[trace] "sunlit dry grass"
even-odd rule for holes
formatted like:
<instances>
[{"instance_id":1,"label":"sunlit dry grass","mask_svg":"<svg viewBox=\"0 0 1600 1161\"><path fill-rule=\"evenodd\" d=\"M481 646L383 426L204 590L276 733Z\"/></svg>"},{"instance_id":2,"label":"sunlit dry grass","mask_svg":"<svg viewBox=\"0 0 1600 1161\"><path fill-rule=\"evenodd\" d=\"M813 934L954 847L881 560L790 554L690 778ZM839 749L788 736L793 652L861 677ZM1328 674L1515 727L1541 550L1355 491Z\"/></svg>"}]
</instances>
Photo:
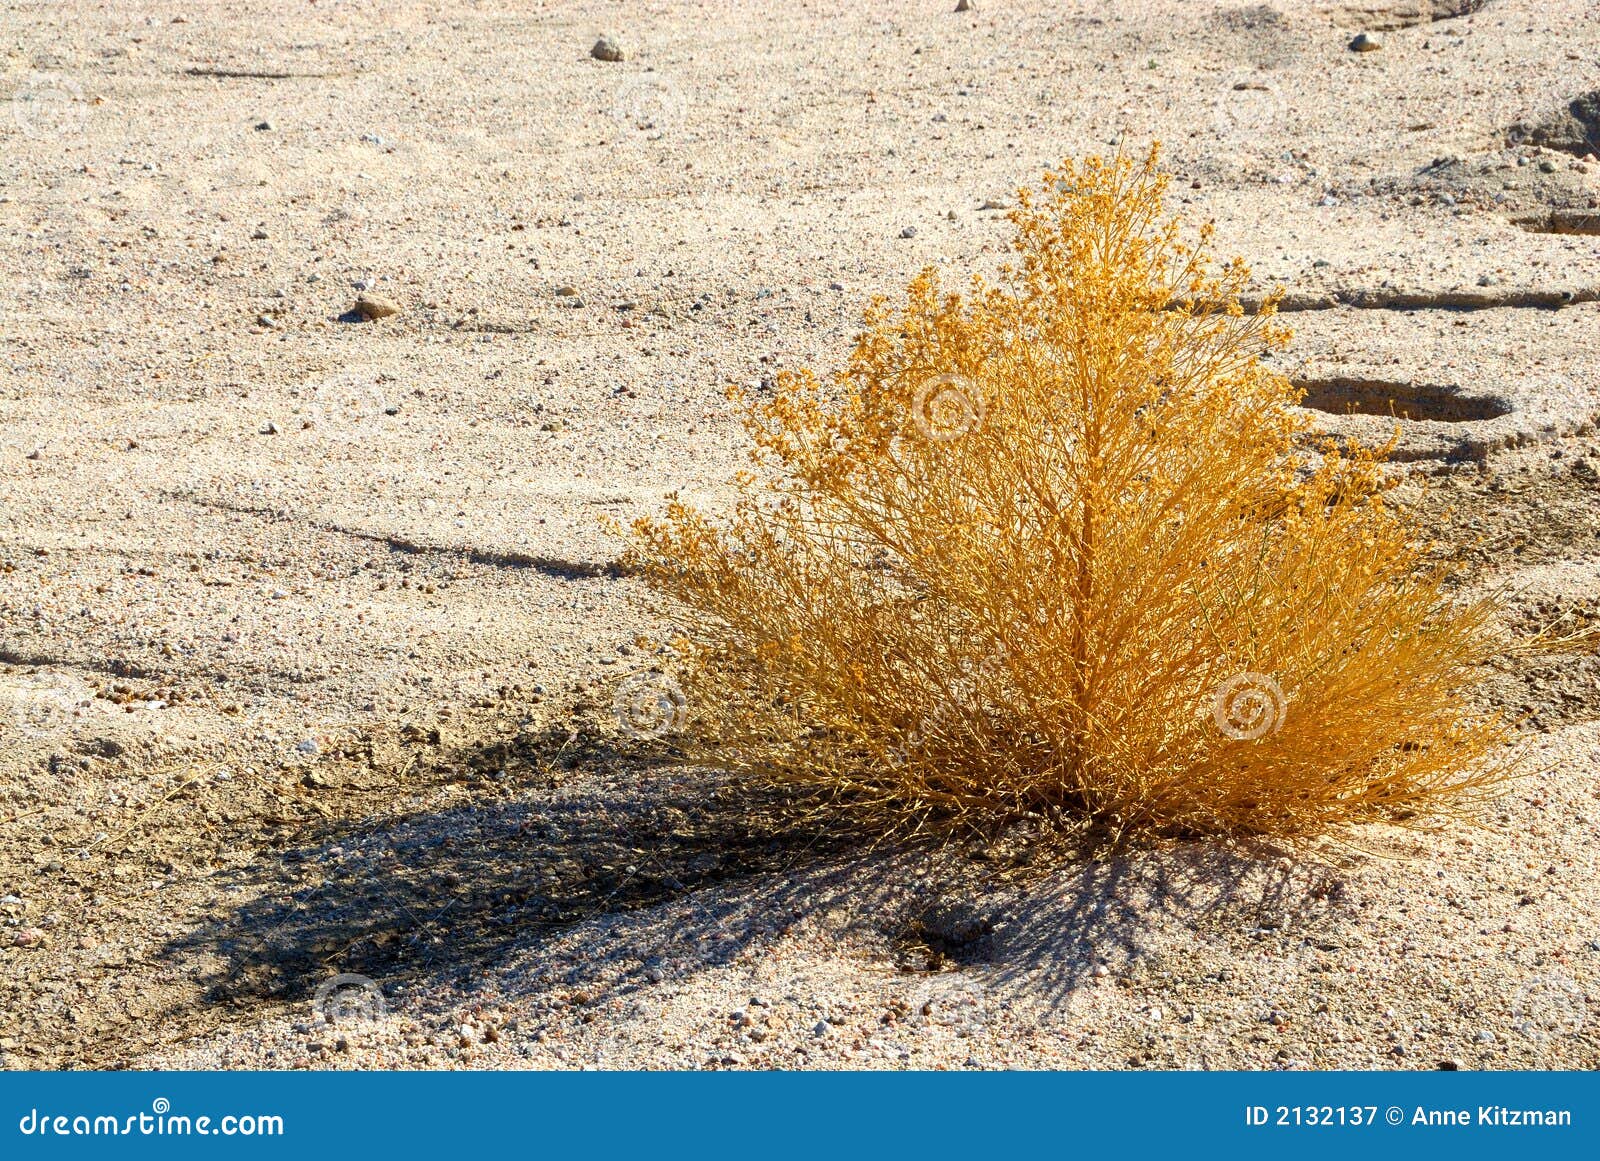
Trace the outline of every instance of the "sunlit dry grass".
<instances>
[{"instance_id":1,"label":"sunlit dry grass","mask_svg":"<svg viewBox=\"0 0 1600 1161\"><path fill-rule=\"evenodd\" d=\"M844 369L830 378L791 372L746 407L755 460L732 513L717 519L681 504L634 527L633 562L691 628L683 682L687 737L707 758L763 779L822 784L895 827L1101 822L1117 832L1306 834L1365 819L1407 820L1453 804L1496 777L1500 724L1471 717L1460 694L1492 647L1487 606L1451 606L1402 516L1387 504L1377 458L1310 442L1294 388L1259 359L1288 340L1271 307L1246 316L1237 305L1249 273L1238 261L1217 266L1165 216L1166 183L1151 158L1065 165L1014 210L1016 263L998 282L951 294L926 271L897 312L877 303Z\"/></svg>"}]
</instances>

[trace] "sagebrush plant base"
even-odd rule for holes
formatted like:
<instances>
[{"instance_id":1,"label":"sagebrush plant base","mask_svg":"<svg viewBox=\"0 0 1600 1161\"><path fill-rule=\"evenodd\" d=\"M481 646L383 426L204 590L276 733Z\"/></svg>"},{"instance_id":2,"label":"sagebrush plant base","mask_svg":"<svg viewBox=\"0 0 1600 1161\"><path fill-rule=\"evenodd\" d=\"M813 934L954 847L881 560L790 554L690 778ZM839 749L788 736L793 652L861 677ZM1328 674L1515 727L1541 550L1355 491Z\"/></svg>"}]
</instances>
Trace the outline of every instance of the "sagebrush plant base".
<instances>
[{"instance_id":1,"label":"sagebrush plant base","mask_svg":"<svg viewBox=\"0 0 1600 1161\"><path fill-rule=\"evenodd\" d=\"M1410 821L1454 804L1503 775L1504 724L1472 715L1460 693L1492 650L1489 606L1449 603L1403 516L1384 503L1380 456L1313 441L1293 387L1258 358L1287 341L1271 300L1255 315L1239 308L1247 267L1208 258L1209 227L1189 246L1164 208L1167 181L1151 155L1065 164L1013 210L1017 265L961 294L945 292L931 270L915 279L899 312L876 301L845 368L827 379L795 371L746 407L754 459L731 514L715 519L681 503L633 527L632 560L688 629L682 670L651 677L686 743L706 759L757 778L824 785L886 827L1102 823L1121 833L1305 835L1364 820Z\"/></svg>"}]
</instances>

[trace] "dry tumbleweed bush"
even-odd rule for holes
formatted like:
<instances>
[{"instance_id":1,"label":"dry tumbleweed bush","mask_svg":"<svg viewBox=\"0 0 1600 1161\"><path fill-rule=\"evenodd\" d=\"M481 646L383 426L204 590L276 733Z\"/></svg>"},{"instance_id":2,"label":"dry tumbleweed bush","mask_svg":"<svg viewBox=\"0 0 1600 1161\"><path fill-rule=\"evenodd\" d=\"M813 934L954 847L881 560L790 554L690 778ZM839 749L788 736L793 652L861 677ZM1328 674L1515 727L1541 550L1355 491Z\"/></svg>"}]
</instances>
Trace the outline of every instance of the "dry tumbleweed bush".
<instances>
[{"instance_id":1,"label":"dry tumbleweed bush","mask_svg":"<svg viewBox=\"0 0 1600 1161\"><path fill-rule=\"evenodd\" d=\"M633 564L693 622L685 679L687 728L707 758L757 777L820 784L898 824L1098 821L1122 832L1307 834L1350 821L1411 818L1485 785L1500 772L1489 757L1505 729L1469 714L1458 694L1489 651L1488 607L1448 605L1400 515L1384 502L1378 457L1309 442L1295 388L1257 358L1287 340L1271 308L1246 316L1237 303L1249 273L1238 261L1215 267L1205 257L1209 230L1190 248L1163 212L1166 184L1151 158L1066 165L1013 212L1020 265L964 296L942 292L932 271L917 278L899 315L875 303L847 366L830 380L790 373L749 409L747 427L758 448L732 515L716 521L680 503L634 527Z\"/></svg>"}]
</instances>

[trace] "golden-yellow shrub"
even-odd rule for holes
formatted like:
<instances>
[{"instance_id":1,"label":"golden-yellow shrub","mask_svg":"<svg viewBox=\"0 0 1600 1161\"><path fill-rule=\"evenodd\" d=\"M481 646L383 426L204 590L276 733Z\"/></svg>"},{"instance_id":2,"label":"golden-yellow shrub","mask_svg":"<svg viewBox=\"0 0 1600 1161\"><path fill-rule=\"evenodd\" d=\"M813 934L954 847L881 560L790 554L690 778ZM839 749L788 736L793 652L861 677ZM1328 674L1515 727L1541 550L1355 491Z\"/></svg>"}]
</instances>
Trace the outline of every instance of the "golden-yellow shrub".
<instances>
[{"instance_id":1,"label":"golden-yellow shrub","mask_svg":"<svg viewBox=\"0 0 1600 1161\"><path fill-rule=\"evenodd\" d=\"M1164 212L1165 178L1151 157L1067 164L1013 212L1017 265L965 295L944 292L931 271L916 278L899 313L875 303L846 367L830 379L790 372L747 408L755 460L732 512L717 520L680 503L634 527L632 562L690 623L682 701L688 739L710 759L760 778L821 784L894 824L1100 821L1121 832L1306 834L1351 821L1407 818L1488 783L1503 729L1466 711L1459 693L1489 649L1486 606L1452 607L1385 492L1376 456L1310 443L1294 387L1258 359L1287 338L1268 305L1248 316L1238 306L1247 268L1207 259L1208 230L1192 248Z\"/></svg>"}]
</instances>

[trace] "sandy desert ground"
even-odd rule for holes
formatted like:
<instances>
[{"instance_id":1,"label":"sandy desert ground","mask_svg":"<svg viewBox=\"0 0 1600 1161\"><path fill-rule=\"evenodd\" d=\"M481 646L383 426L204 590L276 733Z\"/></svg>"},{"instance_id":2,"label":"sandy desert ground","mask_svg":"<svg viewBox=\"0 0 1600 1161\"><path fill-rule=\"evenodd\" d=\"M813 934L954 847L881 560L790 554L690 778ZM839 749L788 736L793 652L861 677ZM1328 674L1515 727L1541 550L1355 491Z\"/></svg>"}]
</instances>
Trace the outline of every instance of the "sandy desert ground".
<instances>
[{"instance_id":1,"label":"sandy desert ground","mask_svg":"<svg viewBox=\"0 0 1600 1161\"><path fill-rule=\"evenodd\" d=\"M1596 0L976 2L607 4L489 0L0 0L0 1063L7 1067L1595 1068L1600 1056L1600 654L1521 648L1542 625L1588 625L1600 612L1600 11ZM673 491L715 507L744 452L724 386L839 362L869 297L896 293L920 266L987 271L1001 260L1014 191L1060 157L1144 146L1163 140L1178 208L1288 291L1296 340L1282 362L1330 429L1381 440L1401 412L1407 495L1478 587L1511 594L1492 699L1524 723L1529 771L1472 826L1361 834L1325 849L1147 848L1110 859L1042 865L1026 846L871 852L842 836L771 833L735 788L618 734L611 690L644 660L629 642L653 625L600 520L652 511ZM373 322L350 312L363 292L400 307ZM590 55L601 33L617 37L624 60Z\"/></svg>"}]
</instances>

